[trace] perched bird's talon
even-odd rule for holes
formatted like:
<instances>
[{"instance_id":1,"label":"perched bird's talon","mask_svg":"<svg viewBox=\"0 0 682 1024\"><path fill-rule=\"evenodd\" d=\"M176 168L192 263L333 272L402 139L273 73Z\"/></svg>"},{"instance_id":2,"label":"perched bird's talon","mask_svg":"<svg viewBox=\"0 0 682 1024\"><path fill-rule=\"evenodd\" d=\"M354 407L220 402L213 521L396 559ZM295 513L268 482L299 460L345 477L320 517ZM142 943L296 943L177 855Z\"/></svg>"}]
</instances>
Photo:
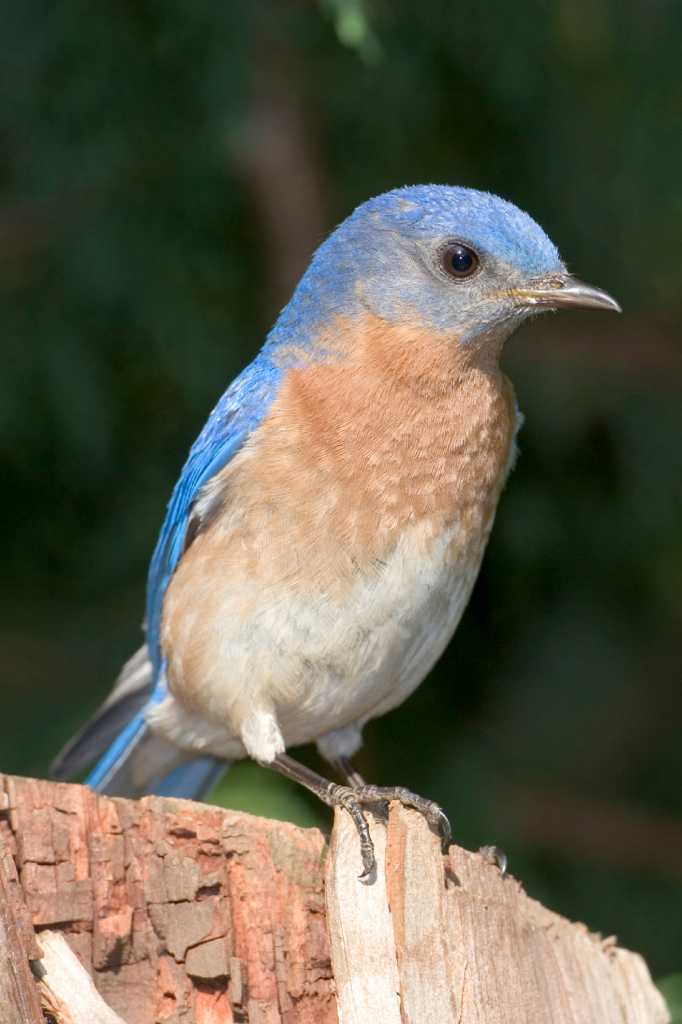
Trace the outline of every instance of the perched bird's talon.
<instances>
[{"instance_id":1,"label":"perched bird's talon","mask_svg":"<svg viewBox=\"0 0 682 1024\"><path fill-rule=\"evenodd\" d=\"M361 845L360 849L363 866L363 871L358 877L361 882L368 885L372 883L376 874L376 861L373 844L369 836L367 839L361 838Z\"/></svg>"},{"instance_id":2,"label":"perched bird's talon","mask_svg":"<svg viewBox=\"0 0 682 1024\"><path fill-rule=\"evenodd\" d=\"M500 875L504 877L507 873L508 865L508 857L504 850L498 846L491 844L489 845L484 845L479 848L479 852L486 861L499 869Z\"/></svg>"},{"instance_id":3,"label":"perched bird's talon","mask_svg":"<svg viewBox=\"0 0 682 1024\"><path fill-rule=\"evenodd\" d=\"M443 851L447 853L452 839L452 832L449 820L441 809L439 820L439 829Z\"/></svg>"},{"instance_id":4,"label":"perched bird's talon","mask_svg":"<svg viewBox=\"0 0 682 1024\"><path fill-rule=\"evenodd\" d=\"M376 874L376 862L373 858L371 864L365 862L363 857L364 869L358 877L360 882L365 885L371 885Z\"/></svg>"},{"instance_id":5,"label":"perched bird's talon","mask_svg":"<svg viewBox=\"0 0 682 1024\"><path fill-rule=\"evenodd\" d=\"M449 820L440 806L434 803L424 801L425 806L422 811L429 825L440 837L443 851L447 853L451 839L452 834Z\"/></svg>"}]
</instances>

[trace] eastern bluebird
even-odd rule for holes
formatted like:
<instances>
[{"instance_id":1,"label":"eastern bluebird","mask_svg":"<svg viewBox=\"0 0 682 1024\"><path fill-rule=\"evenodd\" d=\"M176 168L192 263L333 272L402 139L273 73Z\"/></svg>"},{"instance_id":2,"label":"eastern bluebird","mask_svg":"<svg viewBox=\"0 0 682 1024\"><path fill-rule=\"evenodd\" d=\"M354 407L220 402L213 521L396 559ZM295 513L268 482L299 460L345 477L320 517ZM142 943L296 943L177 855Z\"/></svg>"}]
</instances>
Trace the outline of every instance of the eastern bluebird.
<instances>
[{"instance_id":1,"label":"eastern bluebird","mask_svg":"<svg viewBox=\"0 0 682 1024\"><path fill-rule=\"evenodd\" d=\"M619 308L613 297L570 276L554 245L529 215L494 195L463 188L430 185L399 188L365 202L322 244L256 358L225 391L192 448L171 498L149 570L145 644L126 665L106 703L56 760L53 773L64 778L101 756L87 780L98 791L136 795L150 791L200 797L230 761L248 756L302 783L328 804L346 807L358 827L365 876L373 869L374 855L362 807L367 800L397 799L420 810L446 837L450 828L439 806L404 789L367 786L349 760L360 747L365 723L402 703L428 674L458 625L477 576L500 494L514 460L519 417L511 384L498 367L504 341L533 313L560 307ZM293 760L285 751L311 740L346 782L338 786Z\"/></svg>"}]
</instances>

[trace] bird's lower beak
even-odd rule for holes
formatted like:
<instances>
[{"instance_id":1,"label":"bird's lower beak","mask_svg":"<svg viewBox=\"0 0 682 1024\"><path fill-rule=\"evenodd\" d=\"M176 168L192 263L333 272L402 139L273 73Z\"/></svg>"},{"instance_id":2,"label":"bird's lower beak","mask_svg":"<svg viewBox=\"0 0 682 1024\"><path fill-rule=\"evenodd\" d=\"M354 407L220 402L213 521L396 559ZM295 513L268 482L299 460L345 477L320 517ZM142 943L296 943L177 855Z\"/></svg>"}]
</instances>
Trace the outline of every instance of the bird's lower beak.
<instances>
[{"instance_id":1,"label":"bird's lower beak","mask_svg":"<svg viewBox=\"0 0 682 1024\"><path fill-rule=\"evenodd\" d=\"M514 297L522 303L531 307L560 308L576 307L605 309L621 312L620 304L605 291L585 283L570 275L563 275L540 281L528 287L514 290Z\"/></svg>"}]
</instances>

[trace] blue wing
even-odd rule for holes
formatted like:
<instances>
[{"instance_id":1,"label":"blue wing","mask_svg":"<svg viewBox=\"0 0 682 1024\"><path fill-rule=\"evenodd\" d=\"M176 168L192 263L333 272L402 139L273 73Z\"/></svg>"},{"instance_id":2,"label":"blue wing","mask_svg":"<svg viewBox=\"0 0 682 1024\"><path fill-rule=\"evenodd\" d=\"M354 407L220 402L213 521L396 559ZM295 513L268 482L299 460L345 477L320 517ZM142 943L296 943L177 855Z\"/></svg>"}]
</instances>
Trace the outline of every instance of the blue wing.
<instances>
[{"instance_id":1,"label":"blue wing","mask_svg":"<svg viewBox=\"0 0 682 1024\"><path fill-rule=\"evenodd\" d=\"M151 660L157 676L161 665L160 644L160 630L163 601L167 587L184 550L189 520L196 500L203 486L226 465L265 416L281 382L282 372L262 351L259 356L236 378L217 404L193 446L172 494L150 566L147 587L147 641Z\"/></svg>"},{"instance_id":2,"label":"blue wing","mask_svg":"<svg viewBox=\"0 0 682 1024\"><path fill-rule=\"evenodd\" d=\"M194 444L172 494L150 566L147 589L147 644L125 666L111 696L55 761L51 769L56 777L67 778L101 755L85 782L98 791L135 796L151 791L201 799L227 766L211 758L196 758L188 762L186 755L149 731L144 710L167 695L159 638L164 594L188 541L188 529L195 504L205 484L232 458L264 418L278 390L283 371L263 352L236 378L218 402Z\"/></svg>"}]
</instances>

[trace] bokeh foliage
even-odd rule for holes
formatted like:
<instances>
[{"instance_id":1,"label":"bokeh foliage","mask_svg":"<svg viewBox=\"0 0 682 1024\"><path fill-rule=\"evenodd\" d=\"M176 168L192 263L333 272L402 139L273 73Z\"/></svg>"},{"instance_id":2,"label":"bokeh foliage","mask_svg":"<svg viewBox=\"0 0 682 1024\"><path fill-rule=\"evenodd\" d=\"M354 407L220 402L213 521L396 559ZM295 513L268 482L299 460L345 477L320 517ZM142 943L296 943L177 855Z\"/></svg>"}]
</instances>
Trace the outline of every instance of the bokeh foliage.
<instances>
[{"instance_id":1,"label":"bokeh foliage","mask_svg":"<svg viewBox=\"0 0 682 1024\"><path fill-rule=\"evenodd\" d=\"M572 270L617 294L627 313L620 319L580 314L542 319L512 342L506 360L526 416L519 463L502 504L484 571L456 641L424 687L400 710L369 728L360 767L379 782L402 781L444 802L465 845L499 841L532 894L645 952L657 974L672 973L682 964L680 675L682 462L680 234L682 230L682 81L679 76L682 6L672 3L565 0L474 5L344 2L247 4L124 2L113 5L25 0L4 11L2 39L0 270L4 322L0 382L0 454L3 470L3 641L0 653L6 710L0 728L3 770L42 774L58 746L103 696L119 664L138 642L146 565L173 481L191 441L221 389L254 352L310 252L329 227L368 195L404 182L443 181L492 189L528 208L558 243ZM218 791L226 804L325 825L327 817L301 794L254 766L236 767Z\"/></svg>"}]
</instances>

